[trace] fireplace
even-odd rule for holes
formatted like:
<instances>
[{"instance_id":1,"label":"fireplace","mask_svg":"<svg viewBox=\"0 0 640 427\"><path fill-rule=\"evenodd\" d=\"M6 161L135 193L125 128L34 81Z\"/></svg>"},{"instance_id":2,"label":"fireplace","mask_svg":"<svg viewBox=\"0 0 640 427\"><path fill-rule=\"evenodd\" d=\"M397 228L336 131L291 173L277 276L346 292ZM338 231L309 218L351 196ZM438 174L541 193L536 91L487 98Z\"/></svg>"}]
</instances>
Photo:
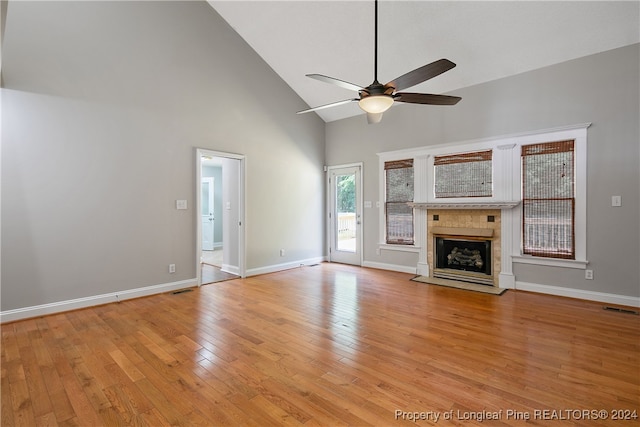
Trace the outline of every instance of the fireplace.
<instances>
[{"instance_id":1,"label":"fireplace","mask_svg":"<svg viewBox=\"0 0 640 427\"><path fill-rule=\"evenodd\" d=\"M466 282L497 287L496 278L500 271L500 263L499 249L500 245L499 232L497 225L495 212L488 211L481 214L475 212L459 214L452 212L433 214L428 233L431 262L431 277Z\"/></svg>"},{"instance_id":2,"label":"fireplace","mask_svg":"<svg viewBox=\"0 0 640 427\"><path fill-rule=\"evenodd\" d=\"M421 247L420 256L416 273L424 277L438 278L440 283L455 281L468 282L501 288L514 288L514 277L512 273L511 256L503 256L503 252L511 253L512 234L514 215L511 208L516 205L509 204L496 209L487 204L486 208L479 205L466 206L461 204L441 206L436 204L422 203L413 203L417 218L424 218L424 222L418 220L417 227L421 227L421 223L427 225L418 234L417 242ZM448 239L467 240L482 243L486 249L486 259L482 261L486 271L474 271L456 268L439 268L436 254L438 237ZM507 226L502 222L506 218ZM506 231L507 239L503 238Z\"/></svg>"},{"instance_id":3,"label":"fireplace","mask_svg":"<svg viewBox=\"0 0 640 427\"><path fill-rule=\"evenodd\" d=\"M435 262L434 277L458 280L488 285L493 286L491 250L491 240L467 239L469 238L435 236Z\"/></svg>"}]
</instances>

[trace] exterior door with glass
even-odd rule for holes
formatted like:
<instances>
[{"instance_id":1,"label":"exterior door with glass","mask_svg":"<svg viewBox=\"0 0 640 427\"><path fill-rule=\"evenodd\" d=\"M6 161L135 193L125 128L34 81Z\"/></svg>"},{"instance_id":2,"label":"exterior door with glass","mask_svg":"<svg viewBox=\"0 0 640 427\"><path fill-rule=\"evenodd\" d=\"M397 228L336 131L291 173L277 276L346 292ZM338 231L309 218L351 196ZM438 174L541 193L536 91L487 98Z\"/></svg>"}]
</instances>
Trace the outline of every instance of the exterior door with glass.
<instances>
[{"instance_id":1,"label":"exterior door with glass","mask_svg":"<svg viewBox=\"0 0 640 427\"><path fill-rule=\"evenodd\" d=\"M329 167L328 172L329 206L329 230L330 234L329 243L329 258L331 262L336 262L357 265L362 265L362 228L361 165L344 167Z\"/></svg>"}]
</instances>

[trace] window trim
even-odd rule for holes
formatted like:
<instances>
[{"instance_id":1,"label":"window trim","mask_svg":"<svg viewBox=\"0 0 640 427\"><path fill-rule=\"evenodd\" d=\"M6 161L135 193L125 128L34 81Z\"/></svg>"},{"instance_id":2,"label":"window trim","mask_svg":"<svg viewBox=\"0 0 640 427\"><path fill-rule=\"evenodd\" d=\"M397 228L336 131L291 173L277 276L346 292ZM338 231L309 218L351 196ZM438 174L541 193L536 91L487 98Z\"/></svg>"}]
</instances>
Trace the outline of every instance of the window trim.
<instances>
[{"instance_id":1,"label":"window trim","mask_svg":"<svg viewBox=\"0 0 640 427\"><path fill-rule=\"evenodd\" d=\"M410 149L384 153L378 153L379 167L378 182L379 198L377 204L379 216L378 229L378 250L382 249L392 251L413 252L419 251L417 231L420 229L416 223L416 216L414 213L414 233L413 244L395 244L386 242L386 212L385 214L386 197L385 193L386 189L386 183L385 162L391 162L412 159L414 170L414 202L418 196L416 192L416 185L418 181L416 173L416 166L418 157L423 149Z\"/></svg>"},{"instance_id":2,"label":"window trim","mask_svg":"<svg viewBox=\"0 0 640 427\"><path fill-rule=\"evenodd\" d=\"M422 201L432 204L457 204L461 205L470 204L494 203L514 200L507 190L507 186L503 185L504 164L501 160L502 152L498 149L502 140L499 138L482 140L441 145L430 147L425 147L427 151L427 188L424 189L424 198ZM456 197L438 198L435 193L435 158L443 156L466 154L485 151L492 151L491 161L492 167L492 183L491 196Z\"/></svg>"},{"instance_id":3,"label":"window trim","mask_svg":"<svg viewBox=\"0 0 640 427\"><path fill-rule=\"evenodd\" d=\"M531 264L585 269L588 263L586 255L586 240L587 228L586 219L587 179L587 130L588 124L576 128L556 131L542 132L520 138L517 142L519 149L517 153L520 157L522 146L564 140L574 140L575 191L574 196L575 203L574 222L575 241L574 246L575 255L574 259L567 259L546 257L524 254L522 237L523 223L522 217L523 211L522 203L517 208L518 234L514 233L514 251L518 251L512 257L514 263ZM522 164L519 160L514 166L514 179L517 173L517 182L522 183ZM522 193L518 197L522 201Z\"/></svg>"}]
</instances>

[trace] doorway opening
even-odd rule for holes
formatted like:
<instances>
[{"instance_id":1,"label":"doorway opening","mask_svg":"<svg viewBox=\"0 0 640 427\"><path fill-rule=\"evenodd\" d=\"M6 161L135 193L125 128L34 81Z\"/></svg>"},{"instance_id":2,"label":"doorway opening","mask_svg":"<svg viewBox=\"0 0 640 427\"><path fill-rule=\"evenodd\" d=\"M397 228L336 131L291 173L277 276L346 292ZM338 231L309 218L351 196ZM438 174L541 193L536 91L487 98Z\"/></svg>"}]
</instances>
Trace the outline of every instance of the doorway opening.
<instances>
[{"instance_id":1,"label":"doorway opening","mask_svg":"<svg viewBox=\"0 0 640 427\"><path fill-rule=\"evenodd\" d=\"M327 176L328 180L328 202L329 212L327 229L329 233L329 261L357 265L362 265L362 207L361 182L362 164L346 165L329 167Z\"/></svg>"},{"instance_id":2,"label":"doorway opening","mask_svg":"<svg viewBox=\"0 0 640 427\"><path fill-rule=\"evenodd\" d=\"M196 158L197 168L197 211L198 215L197 226L197 264L198 284L202 285L245 276L244 255L244 156L201 149L197 149Z\"/></svg>"}]
</instances>

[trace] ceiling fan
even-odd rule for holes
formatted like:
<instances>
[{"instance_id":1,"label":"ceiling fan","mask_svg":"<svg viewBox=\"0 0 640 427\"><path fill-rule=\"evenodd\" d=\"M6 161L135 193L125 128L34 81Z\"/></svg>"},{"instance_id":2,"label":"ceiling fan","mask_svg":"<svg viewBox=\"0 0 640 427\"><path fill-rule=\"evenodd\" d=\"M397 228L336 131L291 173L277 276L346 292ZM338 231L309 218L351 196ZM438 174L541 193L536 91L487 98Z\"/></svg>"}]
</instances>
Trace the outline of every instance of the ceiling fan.
<instances>
[{"instance_id":1,"label":"ceiling fan","mask_svg":"<svg viewBox=\"0 0 640 427\"><path fill-rule=\"evenodd\" d=\"M383 85L377 80L378 46L378 0L375 0L374 59L374 81L369 86L363 87L345 81L319 74L307 74L306 76L320 81L358 92L359 97L340 101L300 111L296 114L301 114L354 102L358 102L361 109L366 112L368 123L379 123L384 112L390 108L395 102L436 105L455 105L462 98L453 96L431 94L400 92L399 91L409 88L439 75L455 67L456 64L446 59L441 59L413 70Z\"/></svg>"}]
</instances>

